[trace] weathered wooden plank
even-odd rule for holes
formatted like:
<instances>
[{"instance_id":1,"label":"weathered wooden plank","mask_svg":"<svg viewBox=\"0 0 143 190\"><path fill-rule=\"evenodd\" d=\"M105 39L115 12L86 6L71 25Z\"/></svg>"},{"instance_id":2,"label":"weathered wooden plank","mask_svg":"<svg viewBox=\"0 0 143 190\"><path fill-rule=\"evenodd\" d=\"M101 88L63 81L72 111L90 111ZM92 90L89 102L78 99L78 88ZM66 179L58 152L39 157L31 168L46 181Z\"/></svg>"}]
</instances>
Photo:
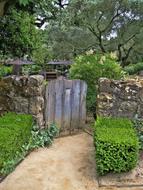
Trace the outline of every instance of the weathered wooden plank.
<instances>
[{"instance_id":1,"label":"weathered wooden plank","mask_svg":"<svg viewBox=\"0 0 143 190\"><path fill-rule=\"evenodd\" d=\"M49 87L48 90L48 105L47 103L48 109L48 117L47 115L48 120L48 124L54 123L55 121L55 80L51 80L53 81L50 81L48 87Z\"/></svg>"},{"instance_id":2,"label":"weathered wooden plank","mask_svg":"<svg viewBox=\"0 0 143 190\"><path fill-rule=\"evenodd\" d=\"M79 129L84 127L85 122L86 118L86 98L87 86L85 82L83 81L77 80L73 80L57 79L59 80L54 80L49 82L47 88L46 86L45 105L46 103L45 110L45 120L47 124L49 124L55 122L60 129L60 135L65 135L72 134L76 133Z\"/></svg>"},{"instance_id":3,"label":"weathered wooden plank","mask_svg":"<svg viewBox=\"0 0 143 190\"><path fill-rule=\"evenodd\" d=\"M62 134L65 135L69 134L70 130L71 122L71 109L72 111L71 102L71 95L72 81L70 80L65 80L64 83L64 92L63 107L63 127Z\"/></svg>"},{"instance_id":4,"label":"weathered wooden plank","mask_svg":"<svg viewBox=\"0 0 143 190\"><path fill-rule=\"evenodd\" d=\"M73 87L72 100L72 105L71 103L72 107L71 122L71 130L70 128L71 133L74 133L78 131L79 125L80 109L79 110L80 106L80 80L74 80L73 82L72 89Z\"/></svg>"},{"instance_id":5,"label":"weathered wooden plank","mask_svg":"<svg viewBox=\"0 0 143 190\"><path fill-rule=\"evenodd\" d=\"M48 85L50 84L46 85L45 90L45 98L44 111L44 115L45 125L47 128L48 122L48 102L49 90L49 86Z\"/></svg>"},{"instance_id":6,"label":"weathered wooden plank","mask_svg":"<svg viewBox=\"0 0 143 190\"><path fill-rule=\"evenodd\" d=\"M79 94L81 94L80 101L80 123L79 127L81 128L85 128L84 127L86 120L86 100L87 88L87 84L83 81L81 81L80 84L81 85L80 89L81 93Z\"/></svg>"},{"instance_id":7,"label":"weathered wooden plank","mask_svg":"<svg viewBox=\"0 0 143 190\"><path fill-rule=\"evenodd\" d=\"M63 120L62 117L63 113L63 109L62 104L63 106L63 101L64 85L64 80L56 80L55 83L55 122L60 129L61 129Z\"/></svg>"}]
</instances>

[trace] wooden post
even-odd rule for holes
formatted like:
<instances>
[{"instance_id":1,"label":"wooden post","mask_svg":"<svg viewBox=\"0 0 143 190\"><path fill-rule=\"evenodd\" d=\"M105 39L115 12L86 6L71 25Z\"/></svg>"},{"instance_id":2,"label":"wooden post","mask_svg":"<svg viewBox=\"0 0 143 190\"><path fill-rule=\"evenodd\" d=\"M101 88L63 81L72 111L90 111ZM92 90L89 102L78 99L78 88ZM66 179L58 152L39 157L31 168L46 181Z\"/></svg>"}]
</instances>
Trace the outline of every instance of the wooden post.
<instances>
[{"instance_id":1,"label":"wooden post","mask_svg":"<svg viewBox=\"0 0 143 190\"><path fill-rule=\"evenodd\" d=\"M13 67L12 74L15 75L20 75L22 72L22 65L15 65L17 64L13 65Z\"/></svg>"}]
</instances>

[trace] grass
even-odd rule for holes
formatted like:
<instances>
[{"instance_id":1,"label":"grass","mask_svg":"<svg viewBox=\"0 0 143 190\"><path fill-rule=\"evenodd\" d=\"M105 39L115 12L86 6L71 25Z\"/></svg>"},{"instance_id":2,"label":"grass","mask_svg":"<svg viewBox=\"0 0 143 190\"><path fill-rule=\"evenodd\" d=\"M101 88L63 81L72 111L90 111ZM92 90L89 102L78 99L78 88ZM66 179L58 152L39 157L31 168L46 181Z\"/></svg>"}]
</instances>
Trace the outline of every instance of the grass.
<instances>
[{"instance_id":1,"label":"grass","mask_svg":"<svg viewBox=\"0 0 143 190\"><path fill-rule=\"evenodd\" d=\"M31 132L33 121L32 116L30 115L22 114L8 113L1 117L0 118L0 170L2 169L4 162L7 162L7 160L13 160L18 152L19 152L23 144L27 143L29 140L31 136Z\"/></svg>"}]
</instances>

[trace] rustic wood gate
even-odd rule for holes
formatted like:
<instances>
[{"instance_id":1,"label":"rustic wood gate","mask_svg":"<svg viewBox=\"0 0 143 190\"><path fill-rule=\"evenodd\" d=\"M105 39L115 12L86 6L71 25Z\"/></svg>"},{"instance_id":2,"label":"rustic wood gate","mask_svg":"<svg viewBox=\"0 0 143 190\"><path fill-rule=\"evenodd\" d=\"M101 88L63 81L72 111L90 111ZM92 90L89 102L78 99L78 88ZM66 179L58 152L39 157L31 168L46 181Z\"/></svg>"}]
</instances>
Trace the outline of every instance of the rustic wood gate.
<instances>
[{"instance_id":1,"label":"rustic wood gate","mask_svg":"<svg viewBox=\"0 0 143 190\"><path fill-rule=\"evenodd\" d=\"M51 123L56 123L57 125L60 129L60 135L64 135L73 134L77 132L84 127L86 119L86 100L87 86L85 82L80 80L68 80L61 78L63 79L53 80L49 82L46 88L45 107L45 121L47 126Z\"/></svg>"}]
</instances>

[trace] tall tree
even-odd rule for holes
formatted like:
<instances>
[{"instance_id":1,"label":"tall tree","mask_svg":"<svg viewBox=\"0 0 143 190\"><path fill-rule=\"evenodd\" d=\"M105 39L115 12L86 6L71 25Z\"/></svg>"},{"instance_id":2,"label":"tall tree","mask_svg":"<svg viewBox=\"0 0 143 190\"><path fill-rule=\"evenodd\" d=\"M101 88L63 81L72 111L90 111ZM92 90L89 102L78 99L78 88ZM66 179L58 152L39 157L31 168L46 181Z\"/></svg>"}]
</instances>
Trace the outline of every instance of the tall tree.
<instances>
[{"instance_id":1,"label":"tall tree","mask_svg":"<svg viewBox=\"0 0 143 190\"><path fill-rule=\"evenodd\" d=\"M137 61L143 58L141 51L143 50L143 46L138 44L139 41L143 41L143 37L142 33L143 27L143 1L116 0L69 0L67 5L61 9L57 11L56 15L58 15L55 20L48 21L48 25L47 30L49 42L53 49L53 54L58 57L57 52L59 52L59 56L64 58L73 56L90 48L105 53L109 51L117 51L118 61L124 66L128 64L132 61ZM136 60L132 59L137 55ZM61 52L61 45L63 50Z\"/></svg>"},{"instance_id":2,"label":"tall tree","mask_svg":"<svg viewBox=\"0 0 143 190\"><path fill-rule=\"evenodd\" d=\"M25 5L24 6L26 5L31 1L33 0L0 0L0 16L3 16L6 12L10 6L15 4L18 3L21 5Z\"/></svg>"}]
</instances>

